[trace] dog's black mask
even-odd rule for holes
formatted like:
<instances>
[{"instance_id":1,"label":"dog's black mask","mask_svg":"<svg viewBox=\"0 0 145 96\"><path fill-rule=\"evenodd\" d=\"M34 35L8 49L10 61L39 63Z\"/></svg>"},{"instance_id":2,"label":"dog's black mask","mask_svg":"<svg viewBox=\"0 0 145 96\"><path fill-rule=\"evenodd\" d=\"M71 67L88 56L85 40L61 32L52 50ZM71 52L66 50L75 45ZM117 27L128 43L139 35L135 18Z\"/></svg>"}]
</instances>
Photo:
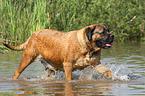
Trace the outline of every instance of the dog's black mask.
<instances>
[{"instance_id":1,"label":"dog's black mask","mask_svg":"<svg viewBox=\"0 0 145 96\"><path fill-rule=\"evenodd\" d=\"M114 40L114 35L113 35L109 33L107 37L104 36L104 38L98 38L94 40L96 41L94 41L98 47L102 48L107 49L111 47L113 47L112 43Z\"/></svg>"}]
</instances>

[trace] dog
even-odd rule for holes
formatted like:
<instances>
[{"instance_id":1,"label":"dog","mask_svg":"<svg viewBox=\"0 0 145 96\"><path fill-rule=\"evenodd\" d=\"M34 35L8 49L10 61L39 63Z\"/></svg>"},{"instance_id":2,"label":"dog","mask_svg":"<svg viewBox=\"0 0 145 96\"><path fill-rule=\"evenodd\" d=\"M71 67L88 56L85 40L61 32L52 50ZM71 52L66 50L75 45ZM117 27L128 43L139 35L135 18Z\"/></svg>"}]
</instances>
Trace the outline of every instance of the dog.
<instances>
[{"instance_id":1,"label":"dog","mask_svg":"<svg viewBox=\"0 0 145 96\"><path fill-rule=\"evenodd\" d=\"M79 30L72 31L68 32L62 32L50 29L44 29L36 31L28 38L26 42L18 46L13 46L6 44L3 45L13 50L24 50L22 59L20 64L18 68L15 72L13 78L14 79L18 79L18 78L27 66L31 65L30 64L38 59L42 62L45 67L45 69L50 69L54 71L63 70L65 73L65 79L68 80L72 80L72 71L78 69L83 69L87 67L88 66L99 66L99 68L98 73L103 74L109 77L113 77L111 71L102 65L100 61L101 57L101 48L107 49L113 47L112 43L114 40L114 35L110 33L108 29L104 24L100 23L99 24L95 24L88 26L85 27Z\"/></svg>"}]
</instances>

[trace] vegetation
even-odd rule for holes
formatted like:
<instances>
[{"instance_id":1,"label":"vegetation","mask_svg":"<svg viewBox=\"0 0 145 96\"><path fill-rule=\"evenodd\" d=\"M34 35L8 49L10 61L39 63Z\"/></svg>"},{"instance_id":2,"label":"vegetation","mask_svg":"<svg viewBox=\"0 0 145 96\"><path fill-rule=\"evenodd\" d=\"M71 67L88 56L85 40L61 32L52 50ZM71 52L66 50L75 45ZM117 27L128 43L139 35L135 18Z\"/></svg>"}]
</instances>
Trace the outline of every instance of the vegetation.
<instances>
[{"instance_id":1,"label":"vegetation","mask_svg":"<svg viewBox=\"0 0 145 96\"><path fill-rule=\"evenodd\" d=\"M0 6L1 4L0 11L0 39L2 42L11 43L14 45L16 45L23 42L35 31L41 29L49 28L61 31L67 31L76 30L88 25L93 24L99 23L103 23L109 27L110 31L112 31L115 36L116 40L124 40L127 38L141 38L145 31L145 7L144 9L145 4L144 0L0 0Z\"/></svg>"}]
</instances>

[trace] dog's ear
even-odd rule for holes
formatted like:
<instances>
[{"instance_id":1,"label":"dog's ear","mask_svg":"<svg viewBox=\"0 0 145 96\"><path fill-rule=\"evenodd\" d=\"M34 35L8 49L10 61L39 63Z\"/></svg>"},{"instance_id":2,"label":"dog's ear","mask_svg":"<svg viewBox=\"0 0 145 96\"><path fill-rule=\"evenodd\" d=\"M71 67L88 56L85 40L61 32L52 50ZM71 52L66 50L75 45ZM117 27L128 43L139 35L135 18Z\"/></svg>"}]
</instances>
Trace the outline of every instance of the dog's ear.
<instances>
[{"instance_id":1,"label":"dog's ear","mask_svg":"<svg viewBox=\"0 0 145 96\"><path fill-rule=\"evenodd\" d=\"M85 29L86 35L89 41L93 40L92 39L93 32L95 28L92 29L89 27Z\"/></svg>"}]
</instances>

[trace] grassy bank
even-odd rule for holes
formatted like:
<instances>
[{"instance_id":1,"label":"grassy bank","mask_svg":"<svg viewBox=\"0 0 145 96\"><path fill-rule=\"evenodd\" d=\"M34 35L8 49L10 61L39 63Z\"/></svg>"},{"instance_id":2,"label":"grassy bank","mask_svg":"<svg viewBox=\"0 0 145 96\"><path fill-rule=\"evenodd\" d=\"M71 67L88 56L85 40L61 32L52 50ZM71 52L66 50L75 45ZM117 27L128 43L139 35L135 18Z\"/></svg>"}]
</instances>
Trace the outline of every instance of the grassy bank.
<instances>
[{"instance_id":1,"label":"grassy bank","mask_svg":"<svg viewBox=\"0 0 145 96\"><path fill-rule=\"evenodd\" d=\"M76 30L88 25L98 23L103 23L109 27L110 31L114 31L113 32L116 38L116 40L124 40L127 38L140 38L143 34L145 31L145 7L144 9L145 4L144 0L111 0L58 0L0 0L0 6L1 4L0 11L0 37L2 42L8 42L14 45L16 45L23 42L35 31L40 29L49 28L58 30L63 31L67 31Z\"/></svg>"}]
</instances>

